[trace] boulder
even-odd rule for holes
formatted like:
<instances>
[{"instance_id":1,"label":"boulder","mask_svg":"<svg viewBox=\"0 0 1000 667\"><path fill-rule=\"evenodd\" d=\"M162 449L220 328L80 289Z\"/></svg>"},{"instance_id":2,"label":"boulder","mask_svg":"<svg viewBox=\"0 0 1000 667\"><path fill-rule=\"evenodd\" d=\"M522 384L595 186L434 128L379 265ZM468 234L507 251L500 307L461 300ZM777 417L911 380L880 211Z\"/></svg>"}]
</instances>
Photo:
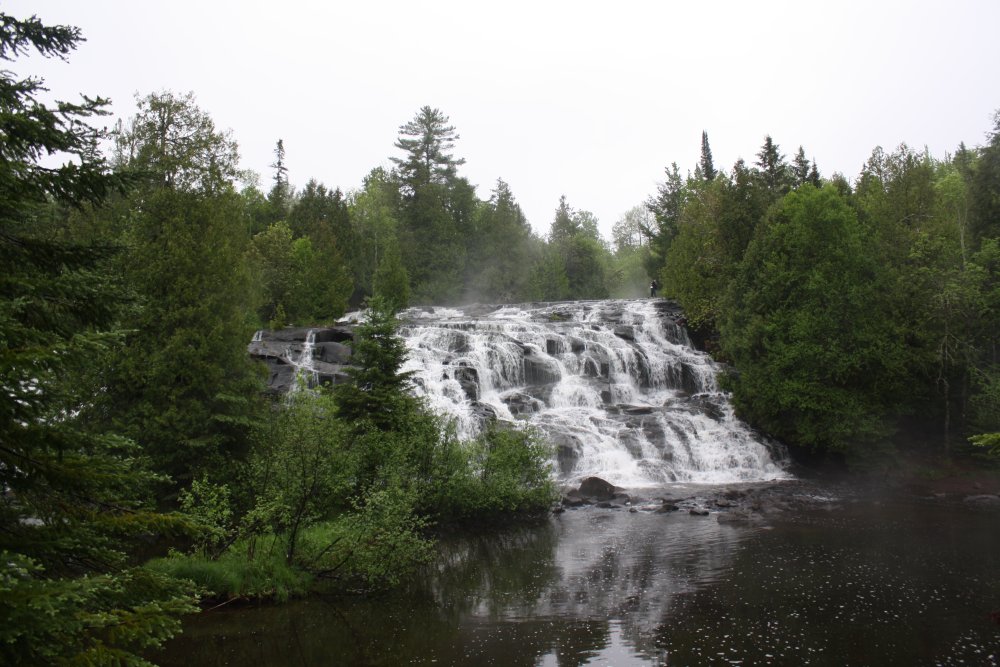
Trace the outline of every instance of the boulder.
<instances>
[{"instance_id":1,"label":"boulder","mask_svg":"<svg viewBox=\"0 0 1000 667\"><path fill-rule=\"evenodd\" d=\"M526 384L533 385L550 384L558 382L562 377L557 366L548 359L526 354L523 360L524 374Z\"/></svg>"},{"instance_id":2,"label":"boulder","mask_svg":"<svg viewBox=\"0 0 1000 667\"><path fill-rule=\"evenodd\" d=\"M473 367L465 365L462 361L454 372L454 379L459 383L468 399L472 401L477 401L480 396L479 377L477 369Z\"/></svg>"},{"instance_id":3,"label":"boulder","mask_svg":"<svg viewBox=\"0 0 1000 667\"><path fill-rule=\"evenodd\" d=\"M339 342L332 341L330 342L316 343L315 346L314 356L319 360L328 363L344 365L349 364L353 352L351 347Z\"/></svg>"},{"instance_id":4,"label":"boulder","mask_svg":"<svg viewBox=\"0 0 1000 667\"><path fill-rule=\"evenodd\" d=\"M625 340L633 342L635 341L635 334L634 327L630 325L620 325L615 327L614 331L614 335Z\"/></svg>"},{"instance_id":5,"label":"boulder","mask_svg":"<svg viewBox=\"0 0 1000 667\"><path fill-rule=\"evenodd\" d=\"M588 477L582 481L579 490L580 495L587 498L591 498L602 501L608 501L615 497L616 492L618 491L617 487L602 479L597 477Z\"/></svg>"}]
</instances>

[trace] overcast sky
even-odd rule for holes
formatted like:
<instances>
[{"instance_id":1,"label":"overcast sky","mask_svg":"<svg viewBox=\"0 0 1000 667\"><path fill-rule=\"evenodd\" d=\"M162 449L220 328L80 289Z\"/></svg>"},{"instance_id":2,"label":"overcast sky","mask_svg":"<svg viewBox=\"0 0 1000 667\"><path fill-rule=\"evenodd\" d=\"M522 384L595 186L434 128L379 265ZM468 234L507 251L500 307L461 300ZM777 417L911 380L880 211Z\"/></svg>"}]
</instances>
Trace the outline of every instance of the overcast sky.
<instances>
[{"instance_id":1,"label":"overcast sky","mask_svg":"<svg viewBox=\"0 0 1000 667\"><path fill-rule=\"evenodd\" d=\"M270 183L274 144L282 137L292 184L301 187L310 177L346 191L358 187L370 168L389 165L399 127L426 104L444 111L461 136L455 155L468 161L461 171L486 199L498 176L508 182L536 231L546 232L562 193L572 207L594 212L606 234L621 215L653 193L666 165L675 160L686 173L698 160L702 129L708 132L716 167L728 170L738 157L751 163L768 133L790 159L800 144L826 177L838 170L853 180L875 145L890 149L904 142L942 158L964 140L970 147L983 144L1000 100L1000 0L787 2L710 1L600 2L355 1L7 0L0 9L19 18L35 13L46 23L77 25L87 40L66 63L27 59L7 66L20 74L40 74L56 96L65 99L81 93L111 97L116 117L134 114L134 96L156 91L194 92L200 107L239 142L244 166L259 173L265 189Z\"/></svg>"}]
</instances>

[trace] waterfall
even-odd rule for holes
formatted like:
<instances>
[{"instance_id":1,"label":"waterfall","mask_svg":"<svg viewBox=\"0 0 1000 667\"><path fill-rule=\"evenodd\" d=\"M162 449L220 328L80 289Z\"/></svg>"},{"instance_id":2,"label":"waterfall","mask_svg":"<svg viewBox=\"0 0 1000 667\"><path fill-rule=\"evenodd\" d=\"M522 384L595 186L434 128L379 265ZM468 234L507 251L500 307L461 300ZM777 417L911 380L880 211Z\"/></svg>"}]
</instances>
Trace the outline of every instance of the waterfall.
<instances>
[{"instance_id":1,"label":"waterfall","mask_svg":"<svg viewBox=\"0 0 1000 667\"><path fill-rule=\"evenodd\" d=\"M785 477L779 447L766 442L736 417L726 394L719 389L716 378L721 368L707 355L693 348L675 305L662 299L566 302L492 307L413 309L403 312L400 332L410 351L404 370L413 372L417 392L433 410L454 421L461 437L474 437L489 418L524 423L539 430L556 448L555 468L560 479L570 484L592 474L628 488L656 486L672 482L724 483Z\"/></svg>"},{"instance_id":2,"label":"waterfall","mask_svg":"<svg viewBox=\"0 0 1000 667\"><path fill-rule=\"evenodd\" d=\"M314 358L315 354L316 334L316 329L309 329L299 354L294 359L291 364L295 367L294 380L290 387L290 392L294 393L298 390L300 378L304 378L307 387L314 387L317 383L317 375ZM292 351L289 349L288 357L293 357Z\"/></svg>"}]
</instances>

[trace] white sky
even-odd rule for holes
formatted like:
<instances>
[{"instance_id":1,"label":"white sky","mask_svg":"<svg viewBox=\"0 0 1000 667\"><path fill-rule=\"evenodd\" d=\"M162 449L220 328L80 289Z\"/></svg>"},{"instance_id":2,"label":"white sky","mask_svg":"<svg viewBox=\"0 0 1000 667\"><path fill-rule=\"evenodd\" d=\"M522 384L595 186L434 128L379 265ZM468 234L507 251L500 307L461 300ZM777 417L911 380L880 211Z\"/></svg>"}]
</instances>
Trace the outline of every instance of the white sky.
<instances>
[{"instance_id":1,"label":"white sky","mask_svg":"<svg viewBox=\"0 0 1000 667\"><path fill-rule=\"evenodd\" d=\"M425 104L442 109L461 136L455 154L468 160L462 171L485 200L498 177L507 181L536 231L546 232L562 193L572 207L595 212L606 235L623 213L653 193L666 165L675 160L683 172L693 169L699 155L702 129L708 132L716 167L728 170L739 156L751 163L768 133L790 159L801 144L825 177L838 170L853 180L876 145L891 149L903 141L941 158L964 140L970 147L983 144L1000 100L1000 0L697 1L651 1L376 1L6 0L0 10L20 18L36 13L45 23L78 25L87 40L66 63L31 58L6 66L18 73L41 75L57 98L72 99L78 93L111 97L116 117L134 113L134 95L163 90L195 93L199 106L239 142L244 166L259 173L265 191L270 185L274 143L283 138L291 182L300 188L310 177L345 191L359 187L369 169L388 163L399 128Z\"/></svg>"}]
</instances>

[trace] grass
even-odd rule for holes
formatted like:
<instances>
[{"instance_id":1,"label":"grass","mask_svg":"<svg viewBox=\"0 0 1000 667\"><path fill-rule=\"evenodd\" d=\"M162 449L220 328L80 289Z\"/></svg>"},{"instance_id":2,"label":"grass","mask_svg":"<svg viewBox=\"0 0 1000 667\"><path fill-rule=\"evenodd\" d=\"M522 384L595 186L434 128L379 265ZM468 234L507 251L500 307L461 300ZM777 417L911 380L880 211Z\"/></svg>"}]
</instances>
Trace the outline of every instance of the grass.
<instances>
[{"instance_id":1,"label":"grass","mask_svg":"<svg viewBox=\"0 0 1000 667\"><path fill-rule=\"evenodd\" d=\"M257 538L254 559L248 559L249 545L246 541L237 542L215 561L201 554L174 554L148 562L145 567L178 578L191 580L201 587L208 598L227 599L239 598L282 601L307 594L312 590L313 578L311 574L286 562L281 540L274 536Z\"/></svg>"}]
</instances>

